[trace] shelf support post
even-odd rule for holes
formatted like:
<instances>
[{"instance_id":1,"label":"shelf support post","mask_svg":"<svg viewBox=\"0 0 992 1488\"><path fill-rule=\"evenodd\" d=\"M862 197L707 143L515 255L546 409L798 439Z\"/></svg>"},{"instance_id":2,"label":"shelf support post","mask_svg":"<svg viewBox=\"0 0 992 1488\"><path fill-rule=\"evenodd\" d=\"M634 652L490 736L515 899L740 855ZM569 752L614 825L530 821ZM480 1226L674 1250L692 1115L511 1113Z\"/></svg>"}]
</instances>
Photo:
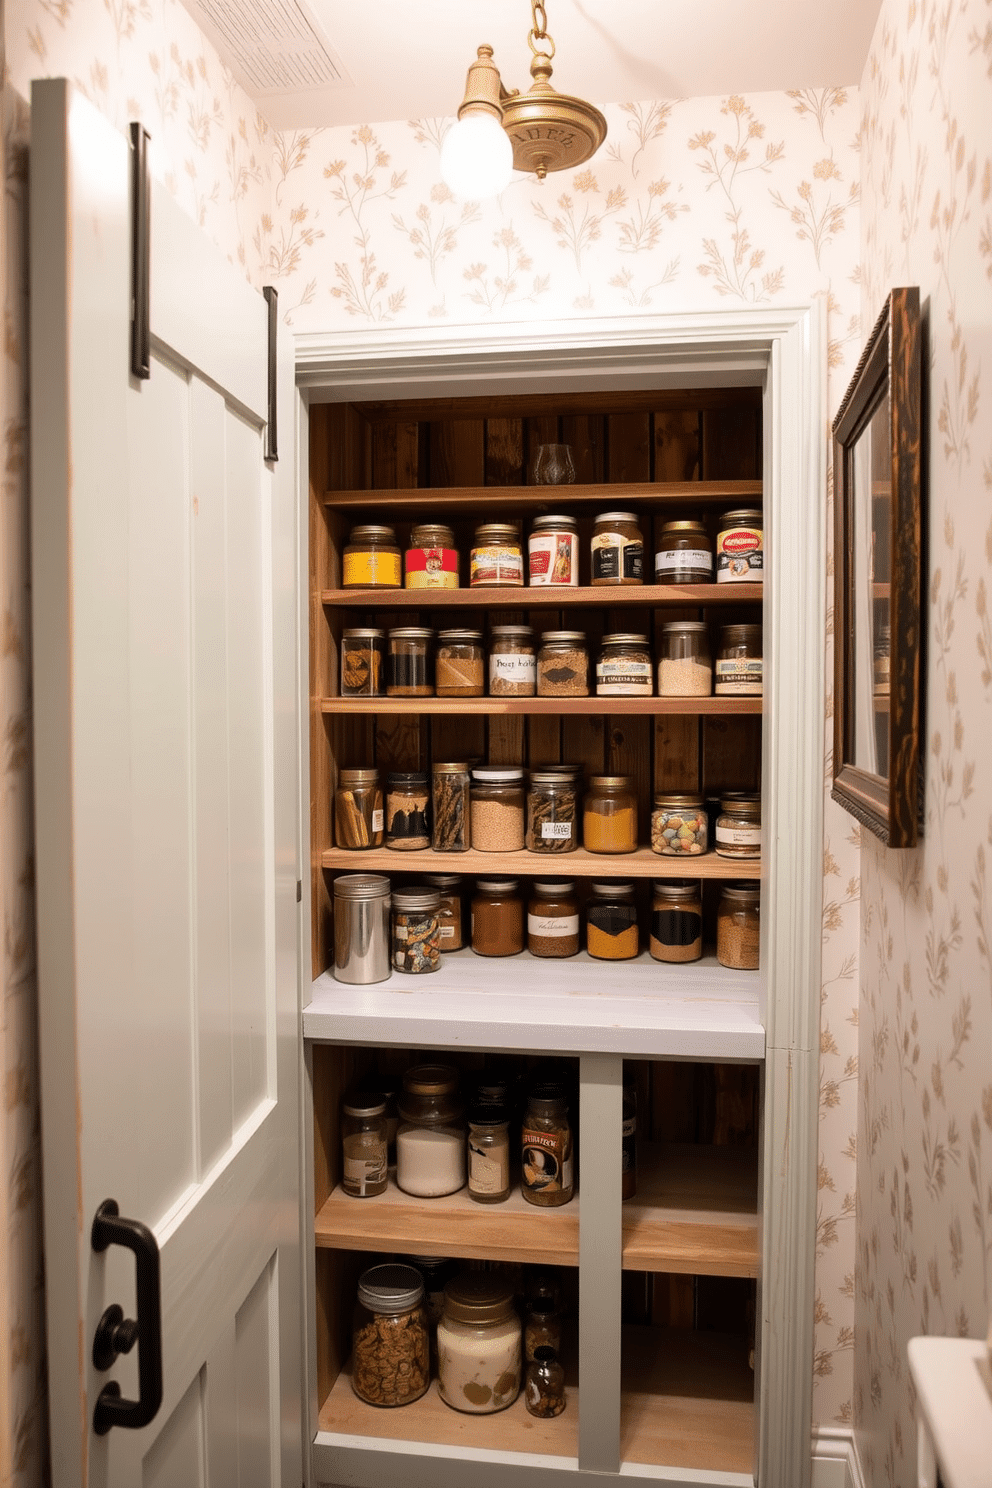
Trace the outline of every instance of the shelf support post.
<instances>
[{"instance_id":1,"label":"shelf support post","mask_svg":"<svg viewBox=\"0 0 992 1488\"><path fill-rule=\"evenodd\" d=\"M621 1188L622 1138L622 1057L615 1055L588 1053L580 1058L580 1145L582 1153L582 1194L579 1231L579 1352L581 1401L579 1425L579 1467L583 1470L617 1474L620 1463L621 1291L622 1255Z\"/></svg>"}]
</instances>

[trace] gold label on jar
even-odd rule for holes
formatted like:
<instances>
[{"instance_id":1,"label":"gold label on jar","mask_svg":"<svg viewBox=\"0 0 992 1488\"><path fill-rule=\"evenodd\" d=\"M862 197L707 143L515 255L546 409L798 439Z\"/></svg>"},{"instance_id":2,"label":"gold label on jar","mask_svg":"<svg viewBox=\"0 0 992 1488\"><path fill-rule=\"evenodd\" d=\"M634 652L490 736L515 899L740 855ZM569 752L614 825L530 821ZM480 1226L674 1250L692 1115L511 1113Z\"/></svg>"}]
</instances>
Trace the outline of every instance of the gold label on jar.
<instances>
[{"instance_id":1,"label":"gold label on jar","mask_svg":"<svg viewBox=\"0 0 992 1488\"><path fill-rule=\"evenodd\" d=\"M717 581L724 582L762 581L763 573L763 534L761 529L749 527L735 526L719 532L717 543L718 566Z\"/></svg>"},{"instance_id":2,"label":"gold label on jar","mask_svg":"<svg viewBox=\"0 0 992 1488\"><path fill-rule=\"evenodd\" d=\"M488 585L499 586L504 585L523 586L523 563L521 551L503 547L493 547L472 548L470 558L470 586Z\"/></svg>"},{"instance_id":3,"label":"gold label on jar","mask_svg":"<svg viewBox=\"0 0 992 1488\"><path fill-rule=\"evenodd\" d=\"M717 695L761 695L763 691L763 658L752 658L718 659L715 666L715 686L714 690Z\"/></svg>"},{"instance_id":4,"label":"gold label on jar","mask_svg":"<svg viewBox=\"0 0 992 1488\"><path fill-rule=\"evenodd\" d=\"M401 587L401 567L399 554L376 550L366 550L344 555L343 566L343 585L347 587L369 587L380 586Z\"/></svg>"},{"instance_id":5,"label":"gold label on jar","mask_svg":"<svg viewBox=\"0 0 992 1488\"><path fill-rule=\"evenodd\" d=\"M535 1192L560 1192L570 1190L572 1186L572 1166L571 1157L565 1157L565 1134L530 1130L525 1127L522 1132L522 1178L524 1186Z\"/></svg>"}]
</instances>

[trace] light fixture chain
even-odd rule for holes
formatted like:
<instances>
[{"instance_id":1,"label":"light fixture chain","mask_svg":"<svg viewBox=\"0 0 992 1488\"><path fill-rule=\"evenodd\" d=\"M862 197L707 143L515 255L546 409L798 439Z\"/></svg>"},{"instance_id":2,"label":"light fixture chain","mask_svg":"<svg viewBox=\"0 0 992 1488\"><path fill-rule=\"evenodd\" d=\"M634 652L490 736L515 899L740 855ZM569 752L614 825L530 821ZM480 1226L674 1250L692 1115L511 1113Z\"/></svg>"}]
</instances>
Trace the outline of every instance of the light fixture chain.
<instances>
[{"instance_id":1,"label":"light fixture chain","mask_svg":"<svg viewBox=\"0 0 992 1488\"><path fill-rule=\"evenodd\" d=\"M547 19L545 7L541 0L531 0L532 16L532 28L528 38L528 42L533 55L542 57L550 61L555 55L555 45L553 39L547 31ZM537 42L545 42L550 48L549 52L538 47Z\"/></svg>"}]
</instances>

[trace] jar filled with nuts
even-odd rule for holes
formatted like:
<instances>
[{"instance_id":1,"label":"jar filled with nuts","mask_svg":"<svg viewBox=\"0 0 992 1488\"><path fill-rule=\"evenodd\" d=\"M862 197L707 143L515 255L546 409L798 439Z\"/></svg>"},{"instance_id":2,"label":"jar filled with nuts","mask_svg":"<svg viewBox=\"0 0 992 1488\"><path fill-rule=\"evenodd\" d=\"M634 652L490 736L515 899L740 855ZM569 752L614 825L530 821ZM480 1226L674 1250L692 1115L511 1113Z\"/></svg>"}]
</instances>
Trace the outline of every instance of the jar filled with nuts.
<instances>
[{"instance_id":1,"label":"jar filled with nuts","mask_svg":"<svg viewBox=\"0 0 992 1488\"><path fill-rule=\"evenodd\" d=\"M414 1402L426 1392L430 1380L428 1323L423 1303L424 1289L420 1274L411 1267L398 1264L382 1264L368 1269L360 1276L353 1328L352 1387L360 1399L377 1406L398 1406Z\"/></svg>"}]
</instances>

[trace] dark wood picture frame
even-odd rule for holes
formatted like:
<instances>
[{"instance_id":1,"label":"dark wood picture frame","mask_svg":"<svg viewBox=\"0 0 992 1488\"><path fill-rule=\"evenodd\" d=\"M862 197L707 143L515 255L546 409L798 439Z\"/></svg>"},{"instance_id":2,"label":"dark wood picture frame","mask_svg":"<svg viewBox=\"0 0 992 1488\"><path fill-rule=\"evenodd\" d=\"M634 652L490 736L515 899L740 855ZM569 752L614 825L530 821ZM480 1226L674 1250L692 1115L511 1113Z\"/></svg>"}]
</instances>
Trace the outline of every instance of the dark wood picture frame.
<instances>
[{"instance_id":1,"label":"dark wood picture frame","mask_svg":"<svg viewBox=\"0 0 992 1488\"><path fill-rule=\"evenodd\" d=\"M890 847L914 847L923 826L920 751L922 674L923 432L922 329L918 288L893 288L874 328L834 422L835 574L835 661L833 798Z\"/></svg>"}]
</instances>

